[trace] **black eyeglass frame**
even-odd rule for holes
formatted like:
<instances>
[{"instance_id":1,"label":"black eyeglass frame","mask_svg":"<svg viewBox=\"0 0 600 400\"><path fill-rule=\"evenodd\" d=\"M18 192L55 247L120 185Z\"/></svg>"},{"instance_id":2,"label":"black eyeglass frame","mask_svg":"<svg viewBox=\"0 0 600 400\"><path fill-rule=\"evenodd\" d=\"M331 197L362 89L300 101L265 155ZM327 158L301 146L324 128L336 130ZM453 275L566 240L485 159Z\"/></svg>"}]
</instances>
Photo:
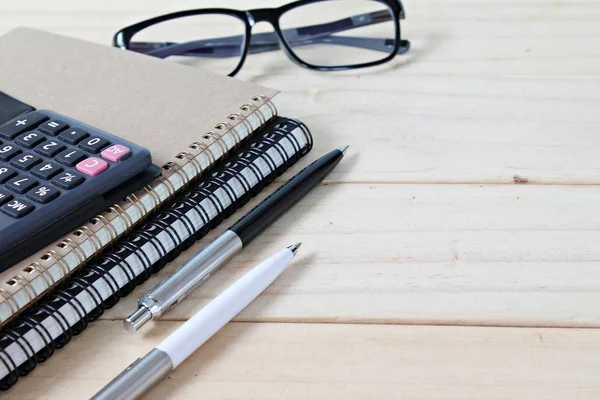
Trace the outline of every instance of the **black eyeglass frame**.
<instances>
[{"instance_id":1,"label":"black eyeglass frame","mask_svg":"<svg viewBox=\"0 0 600 400\"><path fill-rule=\"evenodd\" d=\"M364 63L333 66L323 66L315 65L305 62L295 54L281 30L279 20L283 14L295 8L310 4L323 2L329 0L298 0L277 8L263 8L243 11L223 8L209 8L180 11L152 18L132 25L122 29L115 34L113 40L113 46L130 51L130 43L133 36L137 33L153 25L174 19L198 15L217 14L232 16L242 21L245 25L244 40L242 44L240 58L238 64L228 76L233 76L239 72L243 65L249 52L252 36L251 32L254 25L259 22L267 22L272 25L280 46L287 56L296 64L304 68L321 71L338 71L369 67L379 65L392 60L396 55L405 53L410 48L410 42L401 39L400 20L406 18L404 8L400 0L365 0L383 4L388 7L391 13L395 27L394 47L389 55L379 60Z\"/></svg>"}]
</instances>

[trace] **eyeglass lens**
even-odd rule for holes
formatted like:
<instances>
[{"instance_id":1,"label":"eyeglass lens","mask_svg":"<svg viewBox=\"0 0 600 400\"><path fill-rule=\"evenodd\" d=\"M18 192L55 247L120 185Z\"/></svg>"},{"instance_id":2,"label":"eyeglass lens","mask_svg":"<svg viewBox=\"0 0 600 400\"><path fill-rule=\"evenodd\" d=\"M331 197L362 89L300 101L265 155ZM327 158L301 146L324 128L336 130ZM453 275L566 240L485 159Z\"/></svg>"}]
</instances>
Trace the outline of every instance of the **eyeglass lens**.
<instances>
[{"instance_id":1,"label":"eyeglass lens","mask_svg":"<svg viewBox=\"0 0 600 400\"><path fill-rule=\"evenodd\" d=\"M150 26L136 33L131 39L128 49L161 58L167 58L187 65L200 67L219 74L228 74L235 70L241 59L245 37L245 25L244 21L232 15L220 14L200 14L167 20Z\"/></svg>"},{"instance_id":2,"label":"eyeglass lens","mask_svg":"<svg viewBox=\"0 0 600 400\"><path fill-rule=\"evenodd\" d=\"M392 12L385 4L374 1L362 0L337 0L311 3L293 9L283 14L279 21L283 37L295 55L304 62L316 66L330 67L363 64L382 60L387 57L394 51L396 27Z\"/></svg>"}]
</instances>

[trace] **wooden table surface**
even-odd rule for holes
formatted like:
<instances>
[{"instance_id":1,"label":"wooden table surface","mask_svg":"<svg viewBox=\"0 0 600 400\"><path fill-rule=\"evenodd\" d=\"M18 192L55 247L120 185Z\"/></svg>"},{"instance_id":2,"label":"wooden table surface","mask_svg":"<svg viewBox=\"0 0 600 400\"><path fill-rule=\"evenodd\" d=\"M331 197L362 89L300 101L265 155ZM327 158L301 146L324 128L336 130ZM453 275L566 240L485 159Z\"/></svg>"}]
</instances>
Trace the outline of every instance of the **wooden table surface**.
<instances>
[{"instance_id":1,"label":"wooden table surface","mask_svg":"<svg viewBox=\"0 0 600 400\"><path fill-rule=\"evenodd\" d=\"M600 399L600 154L600 3L593 0L407 0L403 35L414 43L411 52L382 67L341 73L312 72L293 65L281 52L250 56L238 78L283 90L279 98L281 114L302 119L315 134L316 146L304 164L336 146L351 144L349 155L322 185L164 320L133 336L121 328L121 320L133 308L136 298L175 268L173 264L141 287L2 397L6 399L87 399L136 358L145 353L259 260L277 249L298 240L305 243L295 263L263 295L146 397L150 399L445 399ZM76 1L0 0L0 32L25 25L107 44L120 27L167 12L225 3L214 1L104 0L100 2ZM258 2L228 1L230 7L268 6L282 3L265 0Z\"/></svg>"}]
</instances>

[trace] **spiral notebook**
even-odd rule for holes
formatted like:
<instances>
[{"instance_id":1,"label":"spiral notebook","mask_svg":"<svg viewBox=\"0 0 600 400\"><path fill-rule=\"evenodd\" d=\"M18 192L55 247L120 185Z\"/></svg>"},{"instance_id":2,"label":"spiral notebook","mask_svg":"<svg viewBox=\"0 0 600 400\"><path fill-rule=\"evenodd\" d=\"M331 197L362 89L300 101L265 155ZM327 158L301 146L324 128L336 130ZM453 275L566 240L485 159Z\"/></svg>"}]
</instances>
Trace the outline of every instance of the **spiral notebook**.
<instances>
[{"instance_id":1,"label":"spiral notebook","mask_svg":"<svg viewBox=\"0 0 600 400\"><path fill-rule=\"evenodd\" d=\"M0 337L0 390L6 390L16 383L19 377L28 374L38 363L46 361L55 350L66 345L74 335L81 333L89 323L97 319L105 309L110 307L170 261L247 202L312 148L312 136L306 127L298 121L279 117L256 137L244 145L239 153L231 155L223 166L218 168L208 176L191 185L166 208L150 217L147 221L120 240L97 260L84 267L73 277L62 284L51 294L3 328Z\"/></svg>"},{"instance_id":2,"label":"spiral notebook","mask_svg":"<svg viewBox=\"0 0 600 400\"><path fill-rule=\"evenodd\" d=\"M272 101L277 91L227 77L214 75L198 69L126 51L30 29L20 28L0 37L0 88L8 94L37 108L49 108L142 145L150 150L155 164L164 166L162 176L62 239L0 274L0 326L33 303L57 284L111 244L229 153L278 113Z\"/></svg>"}]
</instances>

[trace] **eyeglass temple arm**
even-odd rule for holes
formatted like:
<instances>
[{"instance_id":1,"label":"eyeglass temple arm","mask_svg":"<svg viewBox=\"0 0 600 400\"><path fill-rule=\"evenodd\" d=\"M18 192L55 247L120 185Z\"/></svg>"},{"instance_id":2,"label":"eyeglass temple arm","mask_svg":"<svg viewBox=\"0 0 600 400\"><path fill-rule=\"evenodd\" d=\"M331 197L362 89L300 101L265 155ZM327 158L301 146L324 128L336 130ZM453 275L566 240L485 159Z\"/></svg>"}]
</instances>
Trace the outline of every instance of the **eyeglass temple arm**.
<instances>
[{"instance_id":1,"label":"eyeglass temple arm","mask_svg":"<svg viewBox=\"0 0 600 400\"><path fill-rule=\"evenodd\" d=\"M286 29L282 31L291 47L319 43L328 43L369 49L388 53L394 44L394 39L347 37L331 36L332 34L360 27L388 21L392 18L387 9L376 12L363 14L324 24L313 25L304 27ZM131 42L129 46L130 50L143 52L156 57L165 58L172 55L179 55L209 57L229 57L239 55L239 45L243 39L243 36L234 36L178 43ZM248 50L252 54L275 50L280 47L277 35L273 32L254 34L251 38L251 43ZM405 53L410 45L407 41L403 41L397 53Z\"/></svg>"},{"instance_id":2,"label":"eyeglass temple arm","mask_svg":"<svg viewBox=\"0 0 600 400\"><path fill-rule=\"evenodd\" d=\"M291 47L320 43L336 44L373 50L389 53L393 48L396 41L392 38L376 38L341 36L332 36L333 34L357 28L376 24L392 20L392 16L388 10L381 10L379 11L357 15L347 18L323 24L312 25L304 27L286 29L282 31ZM252 44L261 45L261 35L265 35L265 39L277 42L277 36L272 32L265 34L259 34L252 37L252 42L249 51L253 53ZM409 41L402 40L397 54L405 53L409 49L410 45ZM403 12L400 17L404 18Z\"/></svg>"},{"instance_id":3,"label":"eyeglass temple arm","mask_svg":"<svg viewBox=\"0 0 600 400\"><path fill-rule=\"evenodd\" d=\"M217 47L198 47L198 42L187 42L183 43L144 43L144 45L133 47L130 50L137 50L156 57L165 58L172 55L190 56L214 58L221 58L238 56L240 49L239 45L229 44L220 45ZM290 42L291 47L295 47L318 43L334 44L380 51L389 53L394 44L394 40L390 39L360 38L362 37L331 37L327 38L317 38ZM279 42L274 42L252 43L249 49L249 53L256 54L275 50L279 49ZM408 41L402 40L398 51L398 55L404 53L408 50L410 45ZM159 45L155 47L151 45Z\"/></svg>"}]
</instances>

